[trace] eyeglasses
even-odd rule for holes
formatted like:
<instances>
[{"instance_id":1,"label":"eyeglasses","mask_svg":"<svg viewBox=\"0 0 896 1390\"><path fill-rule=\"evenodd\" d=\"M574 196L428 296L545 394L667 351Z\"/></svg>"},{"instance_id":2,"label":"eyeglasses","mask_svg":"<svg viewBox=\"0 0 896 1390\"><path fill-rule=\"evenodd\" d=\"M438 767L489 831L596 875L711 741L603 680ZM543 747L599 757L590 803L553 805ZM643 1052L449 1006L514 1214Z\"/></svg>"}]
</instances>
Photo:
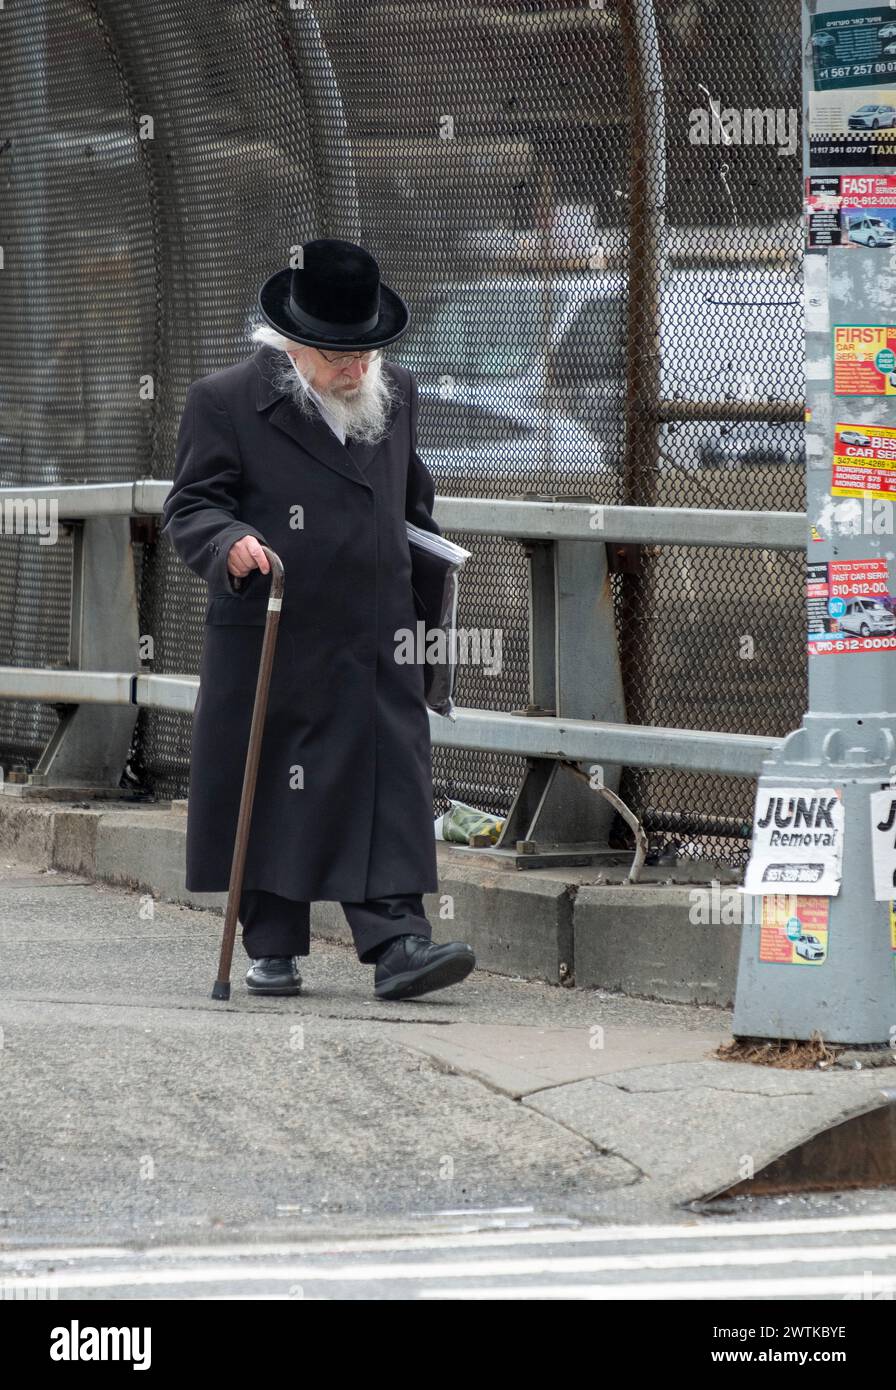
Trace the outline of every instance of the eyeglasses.
<instances>
[{"instance_id":1,"label":"eyeglasses","mask_svg":"<svg viewBox=\"0 0 896 1390\"><path fill-rule=\"evenodd\" d=\"M351 362L358 360L365 363L369 363L380 358L383 354L384 349L380 349L342 353L336 353L316 349L328 364L342 366L347 365Z\"/></svg>"}]
</instances>

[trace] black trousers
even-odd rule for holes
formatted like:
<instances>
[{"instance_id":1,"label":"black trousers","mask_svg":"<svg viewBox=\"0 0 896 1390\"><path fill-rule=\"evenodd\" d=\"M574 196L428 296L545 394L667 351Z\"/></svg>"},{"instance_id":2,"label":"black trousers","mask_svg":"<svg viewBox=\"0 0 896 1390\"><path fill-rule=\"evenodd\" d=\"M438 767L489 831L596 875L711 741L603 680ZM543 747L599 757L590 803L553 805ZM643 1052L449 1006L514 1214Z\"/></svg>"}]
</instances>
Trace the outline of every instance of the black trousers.
<instances>
[{"instance_id":1,"label":"black trousers","mask_svg":"<svg viewBox=\"0 0 896 1390\"><path fill-rule=\"evenodd\" d=\"M238 917L242 927L243 946L251 960L266 956L301 956L310 954L310 902L288 899L265 890L247 890L241 894ZM431 925L425 915L421 894L403 894L369 899L362 902L342 902L341 906L352 932L359 960L366 964L368 953L383 942L399 935L416 934L431 940Z\"/></svg>"}]
</instances>

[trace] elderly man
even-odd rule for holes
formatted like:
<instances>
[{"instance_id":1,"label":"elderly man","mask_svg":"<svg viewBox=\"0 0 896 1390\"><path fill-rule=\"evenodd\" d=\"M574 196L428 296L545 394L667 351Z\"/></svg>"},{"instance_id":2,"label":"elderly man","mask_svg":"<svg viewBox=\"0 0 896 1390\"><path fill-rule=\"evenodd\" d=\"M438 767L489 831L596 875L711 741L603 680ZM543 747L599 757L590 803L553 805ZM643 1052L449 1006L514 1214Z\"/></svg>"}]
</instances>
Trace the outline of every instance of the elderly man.
<instances>
[{"instance_id":1,"label":"elderly man","mask_svg":"<svg viewBox=\"0 0 896 1390\"><path fill-rule=\"evenodd\" d=\"M304 244L299 268L278 270L259 290L258 350L248 360L193 382L188 389L177 445L173 486L163 508L163 528L181 559L209 584L192 739L185 886L193 892L227 890L268 599L266 544L282 559L285 583L239 911L244 948L253 962L245 980L253 994L297 994L302 984L295 958L310 952L310 902L340 901L362 963L375 963L374 992L383 999L410 998L461 981L476 962L464 943L433 944L421 894L438 890L432 804L431 751L422 666L396 661L396 640L425 614L413 586L406 520L436 533L433 480L416 450L417 387L410 373L381 355L409 326L405 300L381 281L376 260L350 242L321 238Z\"/></svg>"}]
</instances>

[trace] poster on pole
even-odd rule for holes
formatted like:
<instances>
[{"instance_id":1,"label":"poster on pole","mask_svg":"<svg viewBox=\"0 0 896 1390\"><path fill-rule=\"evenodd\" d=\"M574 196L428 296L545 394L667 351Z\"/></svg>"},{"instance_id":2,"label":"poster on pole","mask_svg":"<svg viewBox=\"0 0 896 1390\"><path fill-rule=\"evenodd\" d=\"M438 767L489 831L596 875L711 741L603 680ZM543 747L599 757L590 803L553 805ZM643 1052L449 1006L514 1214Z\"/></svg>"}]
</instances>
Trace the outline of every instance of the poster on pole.
<instances>
[{"instance_id":1,"label":"poster on pole","mask_svg":"<svg viewBox=\"0 0 896 1390\"><path fill-rule=\"evenodd\" d=\"M896 10L891 6L879 5L852 9L841 7L815 14L811 20L813 87L818 92L842 89L861 89L875 82L891 83L896 81Z\"/></svg>"},{"instance_id":2,"label":"poster on pole","mask_svg":"<svg viewBox=\"0 0 896 1390\"><path fill-rule=\"evenodd\" d=\"M810 167L814 168L852 166L882 168L896 163L896 104L892 87L896 78L896 10L888 6L847 7L843 5L812 15L810 36L812 67L808 99Z\"/></svg>"},{"instance_id":3,"label":"poster on pole","mask_svg":"<svg viewBox=\"0 0 896 1390\"><path fill-rule=\"evenodd\" d=\"M829 901L827 897L789 894L762 897L759 959L762 963L796 965L823 965L828 957Z\"/></svg>"},{"instance_id":4,"label":"poster on pole","mask_svg":"<svg viewBox=\"0 0 896 1390\"><path fill-rule=\"evenodd\" d=\"M814 896L837 896L841 884L844 829L844 811L839 791L834 787L760 787L757 792L751 852L744 880L744 892L756 895L779 894L783 886L797 887Z\"/></svg>"},{"instance_id":5,"label":"poster on pole","mask_svg":"<svg viewBox=\"0 0 896 1390\"><path fill-rule=\"evenodd\" d=\"M896 326L869 324L839 324L833 328L834 395L896 395Z\"/></svg>"},{"instance_id":6,"label":"poster on pole","mask_svg":"<svg viewBox=\"0 0 896 1390\"><path fill-rule=\"evenodd\" d=\"M840 421L835 424L831 495L885 501L896 501L896 429L873 425L860 425Z\"/></svg>"},{"instance_id":7,"label":"poster on pole","mask_svg":"<svg viewBox=\"0 0 896 1390\"><path fill-rule=\"evenodd\" d=\"M896 176L878 174L862 175L812 175L806 182L807 245L812 248L838 246L887 250L896 244Z\"/></svg>"},{"instance_id":8,"label":"poster on pole","mask_svg":"<svg viewBox=\"0 0 896 1390\"><path fill-rule=\"evenodd\" d=\"M875 901L892 901L896 887L896 786L872 793L870 799L872 857Z\"/></svg>"},{"instance_id":9,"label":"poster on pole","mask_svg":"<svg viewBox=\"0 0 896 1390\"><path fill-rule=\"evenodd\" d=\"M887 558L876 557L865 559L807 562L807 649L810 656L847 655L896 650L896 596L889 593L889 571Z\"/></svg>"}]
</instances>

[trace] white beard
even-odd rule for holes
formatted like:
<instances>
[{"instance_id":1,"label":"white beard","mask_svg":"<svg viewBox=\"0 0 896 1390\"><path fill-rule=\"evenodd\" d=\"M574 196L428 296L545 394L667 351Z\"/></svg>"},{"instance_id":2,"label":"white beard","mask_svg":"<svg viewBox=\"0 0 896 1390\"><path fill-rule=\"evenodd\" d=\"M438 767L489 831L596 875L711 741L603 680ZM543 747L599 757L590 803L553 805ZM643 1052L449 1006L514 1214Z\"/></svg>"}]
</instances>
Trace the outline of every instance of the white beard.
<instances>
[{"instance_id":1,"label":"white beard","mask_svg":"<svg viewBox=\"0 0 896 1390\"><path fill-rule=\"evenodd\" d=\"M336 421L343 429L347 439L374 444L378 443L388 434L387 423L392 406L401 400L400 390L382 370L383 358L372 361L355 391L348 397L337 391L318 391ZM299 410L307 417L319 417L318 408L308 388L310 383L284 351L272 371L272 379L277 388L285 390Z\"/></svg>"}]
</instances>

